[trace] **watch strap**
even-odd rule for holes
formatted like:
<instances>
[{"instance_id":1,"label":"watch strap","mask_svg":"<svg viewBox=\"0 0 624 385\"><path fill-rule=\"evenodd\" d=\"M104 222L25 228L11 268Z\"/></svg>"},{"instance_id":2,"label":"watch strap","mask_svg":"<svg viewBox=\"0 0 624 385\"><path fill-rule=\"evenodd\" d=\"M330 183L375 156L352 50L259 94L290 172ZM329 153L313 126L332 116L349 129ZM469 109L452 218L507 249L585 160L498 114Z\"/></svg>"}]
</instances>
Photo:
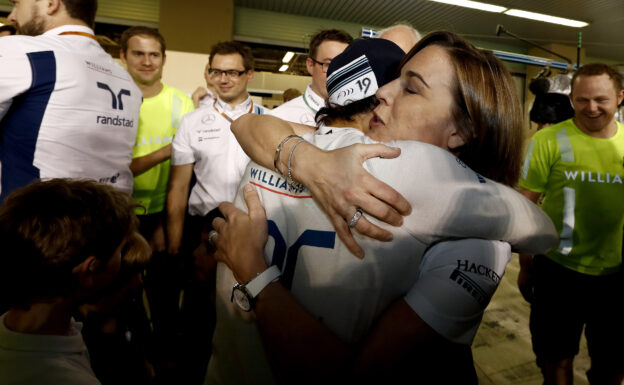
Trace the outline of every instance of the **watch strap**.
<instances>
[{"instance_id":1,"label":"watch strap","mask_svg":"<svg viewBox=\"0 0 624 385\"><path fill-rule=\"evenodd\" d=\"M277 279L281 274L281 270L275 265L273 265L258 275L246 284L245 287L250 296L254 298L270 283Z\"/></svg>"}]
</instances>

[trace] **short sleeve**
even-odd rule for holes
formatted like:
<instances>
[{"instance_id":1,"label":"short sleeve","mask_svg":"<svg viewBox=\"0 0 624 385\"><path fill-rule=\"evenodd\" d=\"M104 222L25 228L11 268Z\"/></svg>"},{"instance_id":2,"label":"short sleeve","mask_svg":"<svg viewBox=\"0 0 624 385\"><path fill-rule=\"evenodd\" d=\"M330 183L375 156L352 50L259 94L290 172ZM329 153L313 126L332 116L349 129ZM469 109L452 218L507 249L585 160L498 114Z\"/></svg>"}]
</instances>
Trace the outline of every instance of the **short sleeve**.
<instances>
[{"instance_id":1,"label":"short sleeve","mask_svg":"<svg viewBox=\"0 0 624 385\"><path fill-rule=\"evenodd\" d=\"M551 138L538 132L533 137L527 149L520 179L518 185L523 188L536 192L544 192L549 179L550 171L553 165L555 156L558 151L556 140L551 140Z\"/></svg>"},{"instance_id":2,"label":"short sleeve","mask_svg":"<svg viewBox=\"0 0 624 385\"><path fill-rule=\"evenodd\" d=\"M22 36L8 36L0 39L0 68L3 68L0 72L0 120L7 113L12 103L14 97L25 92L30 88L32 80L32 72L28 57L25 53L17 49L20 45L20 39L25 38Z\"/></svg>"},{"instance_id":3,"label":"short sleeve","mask_svg":"<svg viewBox=\"0 0 624 385\"><path fill-rule=\"evenodd\" d=\"M477 239L461 239L463 240L441 242L430 248L424 255L418 278L405 297L405 301L428 325L445 338L456 343L471 344L478 329L485 309L489 303L504 273L505 268L511 257L511 250L509 244L502 242Z\"/></svg>"},{"instance_id":4,"label":"short sleeve","mask_svg":"<svg viewBox=\"0 0 624 385\"><path fill-rule=\"evenodd\" d=\"M183 117L178 130L173 140L172 144L171 165L176 166L190 164L196 161L192 147L191 137L193 124L190 118L190 114L188 114Z\"/></svg>"}]
</instances>

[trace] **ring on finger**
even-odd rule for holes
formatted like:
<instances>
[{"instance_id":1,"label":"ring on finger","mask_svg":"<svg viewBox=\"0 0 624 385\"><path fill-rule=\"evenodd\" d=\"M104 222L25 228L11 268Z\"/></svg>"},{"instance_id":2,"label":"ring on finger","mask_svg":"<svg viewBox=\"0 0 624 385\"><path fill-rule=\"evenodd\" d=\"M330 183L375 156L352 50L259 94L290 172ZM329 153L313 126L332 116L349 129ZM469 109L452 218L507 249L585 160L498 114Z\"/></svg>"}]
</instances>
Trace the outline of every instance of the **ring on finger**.
<instances>
[{"instance_id":1,"label":"ring on finger","mask_svg":"<svg viewBox=\"0 0 624 385\"><path fill-rule=\"evenodd\" d=\"M359 220L362 216L362 211L359 207L351 218L348 225L349 227L350 228L354 228Z\"/></svg>"},{"instance_id":2,"label":"ring on finger","mask_svg":"<svg viewBox=\"0 0 624 385\"><path fill-rule=\"evenodd\" d=\"M218 232L215 230L211 230L208 236L208 241L210 244L214 246L213 239L214 237L218 235Z\"/></svg>"}]
</instances>

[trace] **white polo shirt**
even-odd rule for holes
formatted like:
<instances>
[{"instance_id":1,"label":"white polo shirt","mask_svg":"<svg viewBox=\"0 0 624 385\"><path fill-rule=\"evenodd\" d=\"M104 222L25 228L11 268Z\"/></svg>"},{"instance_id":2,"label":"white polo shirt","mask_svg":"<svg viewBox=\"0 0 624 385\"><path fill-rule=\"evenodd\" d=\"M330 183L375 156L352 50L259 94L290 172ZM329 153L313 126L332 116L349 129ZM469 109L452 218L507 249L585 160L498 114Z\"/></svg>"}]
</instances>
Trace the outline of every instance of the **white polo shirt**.
<instances>
[{"instance_id":1,"label":"white polo shirt","mask_svg":"<svg viewBox=\"0 0 624 385\"><path fill-rule=\"evenodd\" d=\"M366 253L363 259L355 258L337 237L332 225L305 188L289 191L282 175L251 162L246 171L234 202L237 207L246 210L242 189L248 182L256 188L267 214L269 239L265 248L266 264L278 266L282 272L280 281L303 307L346 344L358 343L369 333L376 319L396 300L403 297L416 313L446 339L469 345L477 331L483 312L495 290L511 256L509 244L495 240L502 239L527 252L543 252L557 243L557 236L552 222L536 205L514 190L483 177L472 170L447 151L429 144L411 141L390 142L389 144L401 148L401 156L395 159L369 159L364 164L371 174L393 187L409 201L413 209L400 228L380 223L372 217L368 219L393 233L394 241L385 243L355 233L356 240ZM272 383L273 379L252 315L246 314L230 301L232 287L236 282L230 270L221 262L217 269L217 320L213 343L213 354L209 365L207 383L237 384ZM320 148L329 150L357 143L375 143L358 130L334 128L332 134L304 136ZM447 241L451 239L472 237L491 239L495 241L475 240Z\"/></svg>"},{"instance_id":2,"label":"white polo shirt","mask_svg":"<svg viewBox=\"0 0 624 385\"><path fill-rule=\"evenodd\" d=\"M323 98L318 95L312 90L311 85L308 85L303 95L302 95L287 102L270 111L269 114L287 121L313 126L316 126L315 120L315 116L319 109L325 106L325 102Z\"/></svg>"},{"instance_id":3,"label":"white polo shirt","mask_svg":"<svg viewBox=\"0 0 624 385\"><path fill-rule=\"evenodd\" d=\"M90 364L88 351L81 334L82 324L72 320L68 335L50 335L21 333L9 330L5 325L6 312L0 318L0 384L7 385L20 385L24 384L35 385L61 384L70 385L100 385L100 381L96 378Z\"/></svg>"},{"instance_id":4,"label":"white polo shirt","mask_svg":"<svg viewBox=\"0 0 624 385\"><path fill-rule=\"evenodd\" d=\"M192 215L204 215L224 201L232 201L236 193L239 182L250 159L240 146L230 129L231 122L244 114L250 113L265 114L264 107L255 105L250 98L233 108L219 98L211 104L202 106L184 116L177 133L173 140L171 162L172 166L177 166L194 163L194 171L197 181L190 194L188 205L188 212Z\"/></svg>"},{"instance_id":5,"label":"white polo shirt","mask_svg":"<svg viewBox=\"0 0 624 385\"><path fill-rule=\"evenodd\" d=\"M133 178L129 167L132 157L132 148L136 135L142 94L126 71L101 48L90 28L74 25L65 25L48 31L40 36L8 36L0 39L0 124L1 201L10 192L39 178L44 179L62 177L94 179L112 185L121 190L132 192Z\"/></svg>"}]
</instances>

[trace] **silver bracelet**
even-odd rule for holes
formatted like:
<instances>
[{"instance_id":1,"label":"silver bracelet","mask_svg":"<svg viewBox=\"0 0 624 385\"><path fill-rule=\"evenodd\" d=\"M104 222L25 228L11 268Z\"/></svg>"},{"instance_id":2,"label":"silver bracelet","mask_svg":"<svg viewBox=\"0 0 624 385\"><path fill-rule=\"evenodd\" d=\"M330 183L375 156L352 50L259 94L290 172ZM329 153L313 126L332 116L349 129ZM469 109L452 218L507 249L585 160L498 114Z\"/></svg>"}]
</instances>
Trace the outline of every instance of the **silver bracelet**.
<instances>
[{"instance_id":1,"label":"silver bracelet","mask_svg":"<svg viewBox=\"0 0 624 385\"><path fill-rule=\"evenodd\" d=\"M274 160L274 168L276 172L282 175L283 175L279 169L277 164L281 163L281 152L285 144L292 139L296 138L300 138L301 140L301 137L295 134L291 134L284 138L277 147L275 151Z\"/></svg>"},{"instance_id":2,"label":"silver bracelet","mask_svg":"<svg viewBox=\"0 0 624 385\"><path fill-rule=\"evenodd\" d=\"M292 175L292 161L295 148L301 143L305 141L303 138L300 138L292 147L290 151L287 165L288 171L288 175L289 183L288 185L289 191L294 191L300 187L300 184L295 183L293 178Z\"/></svg>"}]
</instances>

